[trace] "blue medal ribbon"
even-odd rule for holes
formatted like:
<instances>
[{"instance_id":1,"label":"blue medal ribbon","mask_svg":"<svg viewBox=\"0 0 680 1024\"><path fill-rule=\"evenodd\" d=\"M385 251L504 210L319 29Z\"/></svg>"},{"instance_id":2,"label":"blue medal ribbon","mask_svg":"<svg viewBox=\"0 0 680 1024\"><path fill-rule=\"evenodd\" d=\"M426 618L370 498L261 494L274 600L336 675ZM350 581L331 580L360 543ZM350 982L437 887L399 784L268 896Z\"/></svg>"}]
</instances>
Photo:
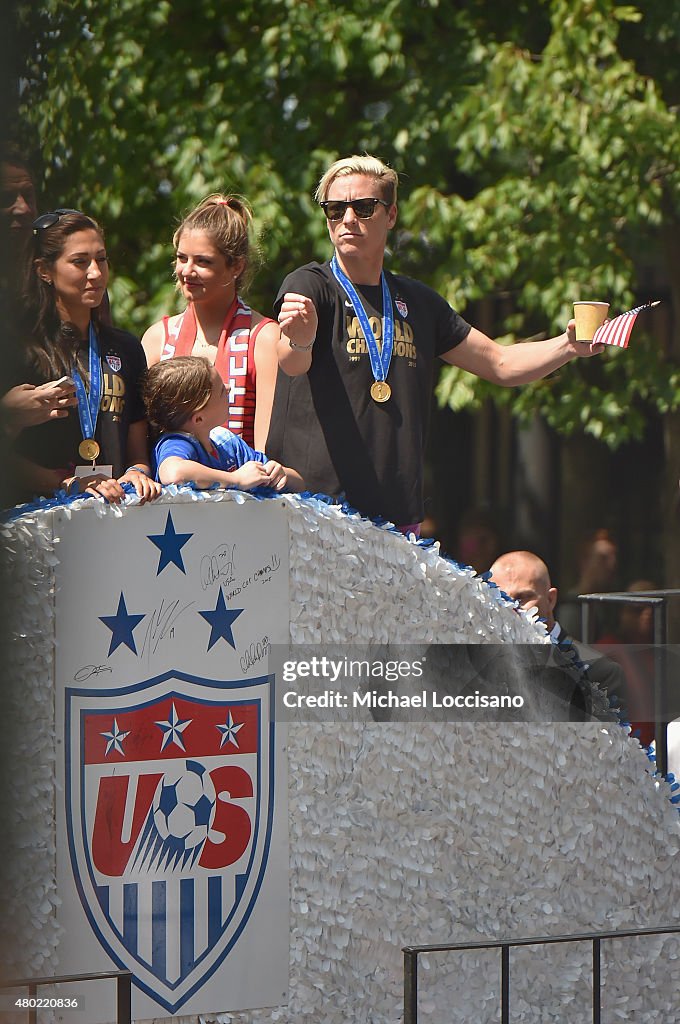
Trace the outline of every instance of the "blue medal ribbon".
<instances>
[{"instance_id":1,"label":"blue medal ribbon","mask_svg":"<svg viewBox=\"0 0 680 1024\"><path fill-rule=\"evenodd\" d=\"M74 365L71 375L75 385L82 436L84 440L94 438L102 394L102 377L97 336L92 322L89 324L89 351L88 355L90 384L88 393L80 373Z\"/></svg>"},{"instance_id":2,"label":"blue medal ribbon","mask_svg":"<svg viewBox=\"0 0 680 1024\"><path fill-rule=\"evenodd\" d=\"M331 262L331 270L352 304L366 342L374 378L378 382L386 381L392 357L394 333L394 316L391 297L384 272L381 272L381 278L383 309L383 342L380 350L370 325L369 319L360 297L353 284L341 268L335 254Z\"/></svg>"}]
</instances>

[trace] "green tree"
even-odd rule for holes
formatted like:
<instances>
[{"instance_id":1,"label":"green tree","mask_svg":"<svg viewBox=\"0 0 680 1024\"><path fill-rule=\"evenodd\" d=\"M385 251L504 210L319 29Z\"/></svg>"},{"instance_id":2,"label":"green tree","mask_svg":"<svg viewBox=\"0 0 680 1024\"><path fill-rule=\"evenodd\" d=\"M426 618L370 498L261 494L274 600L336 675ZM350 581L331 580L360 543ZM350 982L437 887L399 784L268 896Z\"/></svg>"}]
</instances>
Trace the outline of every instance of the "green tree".
<instances>
[{"instance_id":1,"label":"green tree","mask_svg":"<svg viewBox=\"0 0 680 1024\"><path fill-rule=\"evenodd\" d=\"M226 8L215 0L160 2L153 0L116 0L108 5L50 0L39 10L25 8L26 33L37 41L31 49L23 107L26 119L40 139L48 197L63 202L80 202L102 219L114 255L116 312L139 330L171 301L170 238L178 216L211 190L227 187L246 194L254 206L267 260L254 294L268 307L285 270L326 250L324 224L310 197L326 163L340 153L371 148L402 165L407 151L419 182L427 183L427 151L439 111L446 112L461 98L469 58L460 56L457 74L451 75L450 53L438 50L441 37L456 39L464 55L475 42L470 15L441 11L437 4L412 5L390 0L376 19L376 6L366 0L339 5L328 0L257 0ZM423 68L431 77L427 92L423 89ZM436 109L428 109L428 98L437 95Z\"/></svg>"},{"instance_id":2,"label":"green tree","mask_svg":"<svg viewBox=\"0 0 680 1024\"><path fill-rule=\"evenodd\" d=\"M504 292L510 300L498 329L510 339L564 323L573 297L605 294L616 308L631 303L638 254L665 261L671 278L678 217L679 148L674 102L679 83L672 48L653 79L637 71L635 56L646 58L662 28L676 42L680 16L649 2L646 13L610 0L533 0L500 19L474 1L445 10L434 0L387 2L379 14L368 0L339 4L323 0L259 0L227 10L215 0L164 2L117 0L108 5L51 0L37 11L28 5L23 16L34 40L23 99L24 113L40 140L50 199L82 203L104 220L117 264L117 311L139 330L170 300L170 234L179 214L213 188L231 187L247 194L254 205L268 261L255 293L267 305L284 270L326 250L324 225L309 200L316 180L329 158L359 149L375 150L403 170L408 199L395 242L400 264L415 268L460 308L482 296ZM642 427L638 399L652 399L664 411L677 401L678 377L674 367L641 345L625 355L571 367L556 379L511 394L493 391L520 415L540 407L558 429L583 428L615 444ZM439 394L457 407L480 400L488 390L452 370L444 374ZM621 26L628 30L628 57L621 54Z\"/></svg>"},{"instance_id":3,"label":"green tree","mask_svg":"<svg viewBox=\"0 0 680 1024\"><path fill-rule=\"evenodd\" d=\"M532 332L540 324L564 324L574 299L606 296L620 312L633 302L637 268L646 263L663 264L677 302L678 270L671 257L680 213L680 149L675 110L666 104L658 84L638 73L632 60L623 59L616 46L621 21L639 22L639 11L606 3L557 1L551 4L552 26L549 39L539 55L507 42L488 45L479 54L485 71L456 112L457 166L472 175L478 167L477 192L469 199L425 185L412 195L407 216L413 225L426 218L431 224L425 243L431 249L434 283L452 298L463 294L467 300L504 291L508 312L501 326L509 341ZM565 432L581 429L615 446L643 430L645 402L665 412L678 403L680 378L674 352L659 352L647 338L626 352L608 352L602 360L571 365L553 378L527 387L518 395L489 388L454 369L443 371L438 393L456 408L480 402L487 393L512 405L515 414L530 417L538 407L552 425ZM444 268L460 268L454 277Z\"/></svg>"},{"instance_id":4,"label":"green tree","mask_svg":"<svg viewBox=\"0 0 680 1024\"><path fill-rule=\"evenodd\" d=\"M328 252L325 227L310 198L316 181L330 159L356 151L374 151L403 172L401 225L394 238L395 262L434 285L462 311L481 296L502 296L495 331L508 342L563 327L575 298L607 297L615 311L629 307L649 266L666 279L675 324L680 323L679 138L676 116L680 85L677 57L680 12L662 0L646 0L634 8L609 0L523 0L510 7L473 0L454 5L432 0L256 0L226 7L215 0L114 0L110 3L51 1L20 8L29 46L22 114L42 146L47 199L84 206L103 220L114 258L116 317L139 331L172 304L171 230L182 212L214 188L229 188L247 195L254 207L266 260L252 289L252 300L266 310L286 270ZM680 397L680 340L677 333L661 348L639 323L631 349L571 365L546 381L512 392L492 388L453 369L442 371L438 397L456 408L473 408L489 396L525 418L539 411L562 433L587 431L612 447L641 432L650 408L666 416L669 489L680 465L675 417ZM680 547L673 578L680 580Z\"/></svg>"}]
</instances>

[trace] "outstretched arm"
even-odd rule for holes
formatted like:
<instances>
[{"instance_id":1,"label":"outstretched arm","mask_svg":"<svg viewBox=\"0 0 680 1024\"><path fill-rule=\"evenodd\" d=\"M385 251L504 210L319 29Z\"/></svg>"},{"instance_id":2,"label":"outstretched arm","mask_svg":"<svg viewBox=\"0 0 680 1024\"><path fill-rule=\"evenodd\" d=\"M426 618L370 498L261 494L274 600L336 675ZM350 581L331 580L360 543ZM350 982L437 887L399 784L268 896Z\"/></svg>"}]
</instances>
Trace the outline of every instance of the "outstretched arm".
<instances>
[{"instance_id":1,"label":"outstretched arm","mask_svg":"<svg viewBox=\"0 0 680 1024\"><path fill-rule=\"evenodd\" d=\"M168 456L159 464L158 475L162 484L179 484L193 482L200 489L210 488L216 484L222 487L237 487L242 490L250 490L260 486L280 490L299 491L304 488L304 482L298 473L272 460L264 463L257 461L249 461L235 470L229 471L208 467L198 462L176 456Z\"/></svg>"},{"instance_id":2,"label":"outstretched arm","mask_svg":"<svg viewBox=\"0 0 680 1024\"><path fill-rule=\"evenodd\" d=\"M250 461L232 471L227 471L205 466L198 462L176 456L169 456L160 463L157 473L162 484L179 484L193 482L200 489L209 488L216 484L223 487L234 486L245 491L259 486L266 487L272 486L270 476L265 465L260 462Z\"/></svg>"},{"instance_id":3,"label":"outstretched arm","mask_svg":"<svg viewBox=\"0 0 680 1024\"><path fill-rule=\"evenodd\" d=\"M521 385L544 377L577 357L586 357L598 354L605 346L575 341L574 320L570 320L565 332L558 337L538 342L525 342L509 346L500 345L474 327L460 344L442 355L442 359L447 362L495 384L506 386Z\"/></svg>"}]
</instances>

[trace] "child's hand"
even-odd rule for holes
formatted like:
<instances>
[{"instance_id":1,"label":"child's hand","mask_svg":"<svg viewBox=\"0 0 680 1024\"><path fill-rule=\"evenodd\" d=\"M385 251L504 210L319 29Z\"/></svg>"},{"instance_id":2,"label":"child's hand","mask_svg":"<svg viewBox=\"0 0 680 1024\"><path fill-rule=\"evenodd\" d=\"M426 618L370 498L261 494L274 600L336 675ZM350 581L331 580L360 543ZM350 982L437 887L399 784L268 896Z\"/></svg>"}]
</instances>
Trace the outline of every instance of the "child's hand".
<instances>
[{"instance_id":1,"label":"child's hand","mask_svg":"<svg viewBox=\"0 0 680 1024\"><path fill-rule=\"evenodd\" d=\"M266 467L262 463L254 461L249 461L242 466L231 473L233 481L238 487L244 490L249 490L259 486L266 487L271 487L272 485L269 474Z\"/></svg>"},{"instance_id":2,"label":"child's hand","mask_svg":"<svg viewBox=\"0 0 680 1024\"><path fill-rule=\"evenodd\" d=\"M153 500L161 494L162 486L146 474L135 467L130 467L122 477L118 478L118 483L129 482L134 486L137 494L141 499L140 504Z\"/></svg>"},{"instance_id":3,"label":"child's hand","mask_svg":"<svg viewBox=\"0 0 680 1024\"><path fill-rule=\"evenodd\" d=\"M284 467L279 463L271 459L265 464L264 468L268 475L269 479L269 486L278 491L282 491L287 486L287 475Z\"/></svg>"}]
</instances>

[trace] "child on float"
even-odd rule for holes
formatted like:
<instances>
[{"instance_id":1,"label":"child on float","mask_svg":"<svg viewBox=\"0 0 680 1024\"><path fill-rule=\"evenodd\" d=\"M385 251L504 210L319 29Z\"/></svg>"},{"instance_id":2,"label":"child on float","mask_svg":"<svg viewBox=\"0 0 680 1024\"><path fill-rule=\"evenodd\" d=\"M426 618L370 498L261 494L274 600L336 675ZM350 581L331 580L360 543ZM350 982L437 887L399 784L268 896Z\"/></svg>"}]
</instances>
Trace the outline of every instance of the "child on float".
<instances>
[{"instance_id":1,"label":"child on float","mask_svg":"<svg viewBox=\"0 0 680 1024\"><path fill-rule=\"evenodd\" d=\"M143 388L143 396L150 421L162 432L154 451L156 478L163 484L181 484L191 482L201 489L218 485L246 490L264 486L279 491L298 491L304 488L303 480L296 471L268 458L264 453L253 449L242 439L220 425L225 422L229 400L225 385L217 370L204 357L184 356L157 363L148 369Z\"/></svg>"}]
</instances>

